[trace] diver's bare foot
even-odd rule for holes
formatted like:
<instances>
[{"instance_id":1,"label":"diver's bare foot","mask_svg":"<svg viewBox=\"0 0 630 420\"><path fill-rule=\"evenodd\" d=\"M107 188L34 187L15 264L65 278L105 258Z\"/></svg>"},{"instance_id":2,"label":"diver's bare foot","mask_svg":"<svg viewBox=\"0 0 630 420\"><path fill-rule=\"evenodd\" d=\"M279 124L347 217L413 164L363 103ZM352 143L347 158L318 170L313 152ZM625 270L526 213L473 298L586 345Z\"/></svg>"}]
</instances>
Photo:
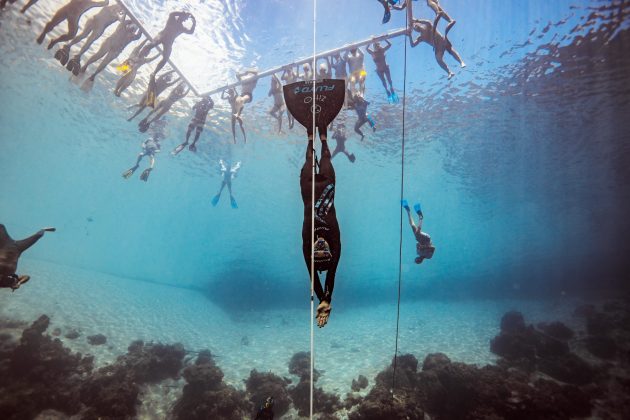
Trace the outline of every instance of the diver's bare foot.
<instances>
[{"instance_id":1,"label":"diver's bare foot","mask_svg":"<svg viewBox=\"0 0 630 420\"><path fill-rule=\"evenodd\" d=\"M466 66L466 64L462 61L460 65L461 68L465 68Z\"/></svg>"},{"instance_id":2,"label":"diver's bare foot","mask_svg":"<svg viewBox=\"0 0 630 420\"><path fill-rule=\"evenodd\" d=\"M47 232L55 232L56 230L56 228L52 227L46 227L41 230L43 230Z\"/></svg>"},{"instance_id":3,"label":"diver's bare foot","mask_svg":"<svg viewBox=\"0 0 630 420\"><path fill-rule=\"evenodd\" d=\"M319 327L320 328L324 327L327 323L329 318L331 307L330 303L326 302L327 301L323 301L318 305L317 310L317 316L316 314L318 328Z\"/></svg>"}]
</instances>

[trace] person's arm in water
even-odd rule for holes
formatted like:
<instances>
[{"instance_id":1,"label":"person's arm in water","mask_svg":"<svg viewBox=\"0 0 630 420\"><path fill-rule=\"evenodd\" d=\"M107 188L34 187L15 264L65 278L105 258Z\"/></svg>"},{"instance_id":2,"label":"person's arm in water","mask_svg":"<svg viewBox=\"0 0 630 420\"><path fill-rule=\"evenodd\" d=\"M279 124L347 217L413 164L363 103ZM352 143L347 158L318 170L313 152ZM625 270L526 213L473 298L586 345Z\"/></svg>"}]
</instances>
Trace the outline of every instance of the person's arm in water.
<instances>
[{"instance_id":1,"label":"person's arm in water","mask_svg":"<svg viewBox=\"0 0 630 420\"><path fill-rule=\"evenodd\" d=\"M375 51L369 48L375 44L371 44L366 47L366 51L372 56L373 56Z\"/></svg>"},{"instance_id":2,"label":"person's arm in water","mask_svg":"<svg viewBox=\"0 0 630 420\"><path fill-rule=\"evenodd\" d=\"M57 229L54 228L45 228L40 230L36 233L29 237L18 241L16 241L16 245L20 253L26 250L36 243L44 234L46 231L53 232Z\"/></svg>"},{"instance_id":3,"label":"person's arm in water","mask_svg":"<svg viewBox=\"0 0 630 420\"><path fill-rule=\"evenodd\" d=\"M387 51L392 45L390 41L387 39L384 40L384 41L387 45L383 47L383 52Z\"/></svg>"}]
</instances>

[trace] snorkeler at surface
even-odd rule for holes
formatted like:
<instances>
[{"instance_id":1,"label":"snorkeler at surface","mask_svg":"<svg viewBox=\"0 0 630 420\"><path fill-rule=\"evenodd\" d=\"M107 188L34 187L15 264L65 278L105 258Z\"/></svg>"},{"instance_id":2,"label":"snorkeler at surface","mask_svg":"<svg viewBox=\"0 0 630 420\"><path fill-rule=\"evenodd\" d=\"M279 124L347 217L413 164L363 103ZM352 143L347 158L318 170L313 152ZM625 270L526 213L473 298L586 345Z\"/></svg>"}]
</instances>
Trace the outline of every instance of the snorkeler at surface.
<instances>
[{"instance_id":1,"label":"snorkeler at surface","mask_svg":"<svg viewBox=\"0 0 630 420\"><path fill-rule=\"evenodd\" d=\"M146 38L141 44L134 48L128 58L116 68L124 73L123 75L119 80L114 90L115 96L120 96L134 81L138 71L141 66L152 61L157 58L160 54L159 52L153 56L148 56L149 51L144 48L148 41Z\"/></svg>"},{"instance_id":2,"label":"snorkeler at surface","mask_svg":"<svg viewBox=\"0 0 630 420\"><path fill-rule=\"evenodd\" d=\"M310 64L308 63L303 63L302 67L303 71L303 73L299 76L299 80L306 81L312 81L313 79L313 71Z\"/></svg>"},{"instance_id":3,"label":"snorkeler at surface","mask_svg":"<svg viewBox=\"0 0 630 420\"><path fill-rule=\"evenodd\" d=\"M380 79L387 93L389 103L398 103L398 98L394 90L391 78L390 69L386 61L385 53L391 46L390 40L385 39L386 46L382 47L378 41L373 44L373 49L370 49L370 45L366 49L371 56L376 66L376 72ZM388 89L387 81L390 84Z\"/></svg>"},{"instance_id":4,"label":"snorkeler at surface","mask_svg":"<svg viewBox=\"0 0 630 420\"><path fill-rule=\"evenodd\" d=\"M243 137L245 144L246 142L246 134L243 126L243 122L241 116L240 116L243 106L242 102L236 101L239 97L236 92L235 88L229 88L222 92L221 99L227 100L231 107L231 127L233 135L233 140L236 145L236 137L235 126L237 121L238 121Z\"/></svg>"},{"instance_id":5,"label":"snorkeler at surface","mask_svg":"<svg viewBox=\"0 0 630 420\"><path fill-rule=\"evenodd\" d=\"M349 153L346 149L345 144L347 140L345 129L345 124L341 123L337 123L334 128L332 138L337 141L335 149L332 154L331 158L335 159L334 158L338 153L342 153L346 155L351 163L354 163L356 159L354 153Z\"/></svg>"},{"instance_id":6,"label":"snorkeler at surface","mask_svg":"<svg viewBox=\"0 0 630 420\"><path fill-rule=\"evenodd\" d=\"M143 181L148 181L149 176L155 165L155 154L160 152L161 150L160 140L163 139L163 134L159 131L155 131L153 135L145 140L141 145L142 149L137 158L136 164L122 174L125 179L129 179L138 168L141 161L145 156L149 158L150 162L150 166L141 173L140 178Z\"/></svg>"},{"instance_id":7,"label":"snorkeler at surface","mask_svg":"<svg viewBox=\"0 0 630 420\"><path fill-rule=\"evenodd\" d=\"M272 116L277 120L278 124L278 133L281 133L282 125L282 118L286 108L283 95L282 84L280 80L276 74L273 74L271 78L271 85L267 96L273 96L274 104L269 113ZM291 120L289 120L289 128L292 128L293 125Z\"/></svg>"},{"instance_id":8,"label":"snorkeler at surface","mask_svg":"<svg viewBox=\"0 0 630 420\"><path fill-rule=\"evenodd\" d=\"M361 141L365 140L364 139L364 135L362 131L361 132L361 127L367 122L375 133L376 129L376 125L375 122L371 116L367 112L367 108L370 102L366 101L360 93L353 94L350 92L348 92L348 103L350 109L354 109L356 113L358 118L354 126L354 131L361 136Z\"/></svg>"},{"instance_id":9,"label":"snorkeler at surface","mask_svg":"<svg viewBox=\"0 0 630 420\"><path fill-rule=\"evenodd\" d=\"M330 64L335 74L335 78L340 79L347 79L347 72L346 68L347 62L344 58L342 58L341 54L337 53L337 54L333 55L330 60Z\"/></svg>"},{"instance_id":10,"label":"snorkeler at surface","mask_svg":"<svg viewBox=\"0 0 630 420\"><path fill-rule=\"evenodd\" d=\"M115 22L124 20L125 14L122 8L119 4L113 4L103 8L95 15L88 19L81 33L75 37L69 42L58 50L55 54L55 58L63 65L70 71L77 76L81 67L80 60L82 54L88 50L96 39L100 38L108 27ZM71 47L87 37L88 38L78 53L74 55L72 59L68 60Z\"/></svg>"},{"instance_id":11,"label":"snorkeler at surface","mask_svg":"<svg viewBox=\"0 0 630 420\"><path fill-rule=\"evenodd\" d=\"M332 77L332 68L331 61L329 57L325 57L320 59L320 60L324 60L324 62L320 63L318 69L318 71L316 75L316 80L319 81L326 79L331 79Z\"/></svg>"},{"instance_id":12,"label":"snorkeler at surface","mask_svg":"<svg viewBox=\"0 0 630 420\"><path fill-rule=\"evenodd\" d=\"M434 29L432 24L430 21L423 19L413 19L411 26L408 31L411 47L416 47L420 42L425 42L430 45L433 46L436 60L442 69L447 72L449 80L454 75L444 61L444 54L446 51L459 62L462 68L466 67L466 65L461 58L456 50L452 46L451 42L442 36L440 32ZM412 34L414 30L420 33L419 34L414 41L412 35Z\"/></svg>"},{"instance_id":13,"label":"snorkeler at surface","mask_svg":"<svg viewBox=\"0 0 630 420\"><path fill-rule=\"evenodd\" d=\"M88 10L92 8L106 6L109 4L109 0L96 1L90 0L72 0L57 11L49 22L45 26L42 32L36 40L38 44L42 43L46 35L58 25L65 20L67 20L68 28L68 32L53 40L48 44L48 49L51 49L56 43L65 42L75 37L79 28L79 21L82 15Z\"/></svg>"},{"instance_id":14,"label":"snorkeler at surface","mask_svg":"<svg viewBox=\"0 0 630 420\"><path fill-rule=\"evenodd\" d=\"M155 93L155 79L157 74L169 60L174 42L177 37L182 34L193 34L196 27L196 19L190 12L171 12L164 28L154 39L154 40L145 46L142 54L148 54L149 51L161 45L162 49L162 59L156 66L150 77L149 88L148 87L149 94L147 100L147 105L151 107L155 105L156 94ZM189 19L192 21L191 28L186 28L184 24Z\"/></svg>"},{"instance_id":15,"label":"snorkeler at surface","mask_svg":"<svg viewBox=\"0 0 630 420\"><path fill-rule=\"evenodd\" d=\"M196 112L188 126L185 142L177 146L171 153L174 156L181 152L188 144L190 136L194 128L196 130L195 138L189 147L189 151L196 152L196 144L204 127L208 113L213 107L214 103L210 95L206 95L191 108Z\"/></svg>"},{"instance_id":16,"label":"snorkeler at surface","mask_svg":"<svg viewBox=\"0 0 630 420\"><path fill-rule=\"evenodd\" d=\"M179 85L172 89L167 97L159 102L157 106L139 123L139 132L146 132L150 125L168 112L174 103L182 99L190 92L190 88L183 80Z\"/></svg>"},{"instance_id":17,"label":"snorkeler at surface","mask_svg":"<svg viewBox=\"0 0 630 420\"><path fill-rule=\"evenodd\" d=\"M179 77L174 78L175 70L171 70L159 76L155 84L155 93L157 98L167 88L174 85L180 81ZM140 100L137 104L130 106L133 107L138 107L138 109L132 116L127 119L127 121L131 121L144 110L147 106L146 102L149 94L148 89L147 89Z\"/></svg>"},{"instance_id":18,"label":"snorkeler at surface","mask_svg":"<svg viewBox=\"0 0 630 420\"><path fill-rule=\"evenodd\" d=\"M87 78L81 87L82 90L89 91L92 87L96 76L111 62L122 53L126 46L140 38L142 34L141 30L131 19L127 19L117 26L113 34L108 37L101 45L98 51L91 56L79 71L79 74L85 73L88 67L95 62L104 57L100 64L90 77Z\"/></svg>"},{"instance_id":19,"label":"snorkeler at surface","mask_svg":"<svg viewBox=\"0 0 630 420\"><path fill-rule=\"evenodd\" d=\"M418 255L415 259L415 264L420 264L425 259L431 259L435 250L434 246L429 235L421 230L423 221L423 215L420 204L418 203L414 205L414 211L418 214L419 220L418 225L415 224L407 201L404 199L400 201L402 206L406 211L408 216L409 223L416 239L417 240L416 249Z\"/></svg>"},{"instance_id":20,"label":"snorkeler at surface","mask_svg":"<svg viewBox=\"0 0 630 420\"><path fill-rule=\"evenodd\" d=\"M364 68L364 53L358 48L353 48L346 53L344 57L348 64L350 74L348 82L348 89L353 93L357 92L356 84L359 84L358 92L364 95L365 87L365 82L366 72Z\"/></svg>"},{"instance_id":21,"label":"snorkeler at surface","mask_svg":"<svg viewBox=\"0 0 630 420\"><path fill-rule=\"evenodd\" d=\"M4 225L0 223L0 287L15 290L31 278L27 275L21 275L16 274L18 261L22 253L33 245L43 236L45 232L54 232L56 228L48 227L40 230L30 237L20 240L15 240L10 237Z\"/></svg>"},{"instance_id":22,"label":"snorkeler at surface","mask_svg":"<svg viewBox=\"0 0 630 420\"><path fill-rule=\"evenodd\" d=\"M274 400L272 396L267 397L263 404L259 407L258 411L254 420L273 420L274 418L273 405L274 407Z\"/></svg>"},{"instance_id":23,"label":"snorkeler at surface","mask_svg":"<svg viewBox=\"0 0 630 420\"><path fill-rule=\"evenodd\" d=\"M232 180L236 177L237 173L241 166L241 162L240 161L231 166L229 170L228 169L229 164L227 164L222 159L219 161L222 179L222 183L219 192L212 198L211 202L213 206L217 205L220 199L223 189L227 185L230 196L230 204L233 209L237 209L238 207L237 203L232 193Z\"/></svg>"}]
</instances>

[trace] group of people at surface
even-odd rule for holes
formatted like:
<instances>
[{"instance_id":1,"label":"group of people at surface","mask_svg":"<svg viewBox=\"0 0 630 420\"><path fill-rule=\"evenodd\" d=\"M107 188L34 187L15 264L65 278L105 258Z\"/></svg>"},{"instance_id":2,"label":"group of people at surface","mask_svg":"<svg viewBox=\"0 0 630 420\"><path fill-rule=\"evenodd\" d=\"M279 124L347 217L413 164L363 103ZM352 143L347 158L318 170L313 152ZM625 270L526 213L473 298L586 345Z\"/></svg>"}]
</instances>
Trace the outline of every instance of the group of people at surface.
<instances>
[{"instance_id":1,"label":"group of people at surface","mask_svg":"<svg viewBox=\"0 0 630 420\"><path fill-rule=\"evenodd\" d=\"M336 123L331 137L338 142L332 154L327 143L327 127L317 127L322 145L317 175L312 176L314 127L308 133L308 143L304 165L301 171L300 182L304 206L303 239L303 253L309 272L311 254L314 258L314 290L320 302L317 308L317 325L322 328L328 322L336 271L341 252L340 234L334 204L336 178L331 159L341 152L353 163L356 157L345 149L346 136L344 123ZM68 32L49 42L48 50L58 43L67 42L54 55L75 77L84 74L88 66L105 57L95 72L83 82L82 89L89 90L98 74L130 44L142 37L142 30L134 19L127 16L120 4L109 4L109 0L72 0L56 12L37 39L41 45L46 35L64 20L68 21ZM164 116L173 104L187 95L191 88L171 70L158 75L169 59L175 39L182 34L193 34L196 24L194 16L187 12L171 12L164 28L153 40L147 39L141 42L117 68L123 75L116 85L115 93L118 97L133 82L140 67L162 56L150 76L149 85L139 102L131 107L139 108L128 120L135 118L147 107L154 108L139 124L140 131L145 132L152 127L152 135L142 143L142 150L133 166L122 174L127 179L137 170L142 159L147 156L151 164L139 176L146 182L155 164L155 154L161 150L160 142L164 137ZM273 75L268 96L273 96L274 104L269 113L278 120L279 131L282 124L282 115L286 110L290 129L294 124L293 117L287 110L282 93L282 81L286 84L302 81L330 79L334 70L335 78L347 80L345 106L356 111L358 118L353 130L363 138L361 128L367 121L375 131L375 122L367 112L368 103L364 98L366 72L364 66L364 53L358 48L351 48L344 53L322 58L316 76L308 63L302 64L303 73L293 66L285 67L281 76ZM438 0L427 0L427 4L436 12L435 22L412 18L407 31L412 47L424 42L434 47L436 60L451 78L453 74L443 60L444 52L448 52L464 67L465 65L446 37L455 22L440 6ZM7 233L4 225L0 225L0 287L18 288L30 278L16 274L19 256L52 228L46 228L26 239L16 242ZM238 122L245 142L246 138L241 115L245 105L252 102L258 76L257 69L249 69L237 74L241 87L240 94L233 88L226 89L220 97L230 103L232 114L231 122L233 138L236 143L236 123ZM171 152L175 156L186 148L194 152L208 114L214 105L212 98L206 94L193 107L194 113L183 142ZM366 48L376 66L376 71L391 103L398 102L385 56L392 43L385 39L385 47L376 41ZM407 213L410 225L417 241L417 264L432 257L435 249L428 234L422 231L423 214L419 203L413 207L420 220L415 224L407 200L400 202ZM218 203L224 187L228 187L231 206L237 208L231 184L241 165L240 161L232 165L220 160L222 179L220 190L211 201L213 206ZM81 65L82 56L110 25L116 22L118 26L94 55ZM377 0L386 8L383 23L389 21L390 9L403 10L411 0ZM81 16L95 6L103 9L88 20L81 33L77 35ZM437 24L442 17L448 22L444 37L437 30ZM87 37L79 52L70 59L70 48ZM175 85L166 98L156 103L157 95ZM312 203L311 187L314 182L318 199ZM327 271L323 288L317 272ZM22 13L38 0L31 0L23 8ZM163 51L150 56L151 51L159 47ZM313 226L310 215L312 210L316 214ZM316 242L310 243L313 231L317 237ZM193 130L195 134L193 142L188 144ZM4 7L7 1L0 0L0 7ZM413 31L420 32L414 40ZM190 19L190 27L185 26Z\"/></svg>"}]
</instances>

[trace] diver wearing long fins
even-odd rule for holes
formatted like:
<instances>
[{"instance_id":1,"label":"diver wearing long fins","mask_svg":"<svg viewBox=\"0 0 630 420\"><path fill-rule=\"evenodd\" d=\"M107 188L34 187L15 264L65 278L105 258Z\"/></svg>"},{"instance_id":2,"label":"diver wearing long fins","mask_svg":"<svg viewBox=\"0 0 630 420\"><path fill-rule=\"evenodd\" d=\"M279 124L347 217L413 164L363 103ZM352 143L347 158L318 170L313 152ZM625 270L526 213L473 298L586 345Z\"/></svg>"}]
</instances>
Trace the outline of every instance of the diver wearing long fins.
<instances>
[{"instance_id":1,"label":"diver wearing long fins","mask_svg":"<svg viewBox=\"0 0 630 420\"><path fill-rule=\"evenodd\" d=\"M325 79L315 83L315 95L313 95L313 81L296 82L283 87L285 102L289 111L307 130L308 142L305 159L300 175L301 194L304 206L304 216L302 232L302 246L304 259L310 274L314 277L313 288L320 302L317 308L317 324L321 329L328 321L331 310L331 301L336 272L341 252L340 232L334 202L336 179L327 139L327 128L337 115L343 106L345 93L345 81L336 79ZM322 144L318 172L313 180L313 168L314 150L313 139L316 126ZM318 273L326 271L325 286L321 284ZM313 255L315 272L311 274L311 255ZM313 181L315 185L315 203L312 199ZM315 114L315 127L313 127L313 110ZM315 241L311 242L313 230ZM311 221L314 212L314 225Z\"/></svg>"},{"instance_id":2,"label":"diver wearing long fins","mask_svg":"<svg viewBox=\"0 0 630 420\"><path fill-rule=\"evenodd\" d=\"M50 227L44 228L27 238L17 241L11 238L3 224L0 224L0 288L10 288L14 291L29 280L31 276L25 275L21 275L16 274L18 261L22 253L33 245L43 236L45 232L53 232L57 229Z\"/></svg>"}]
</instances>

